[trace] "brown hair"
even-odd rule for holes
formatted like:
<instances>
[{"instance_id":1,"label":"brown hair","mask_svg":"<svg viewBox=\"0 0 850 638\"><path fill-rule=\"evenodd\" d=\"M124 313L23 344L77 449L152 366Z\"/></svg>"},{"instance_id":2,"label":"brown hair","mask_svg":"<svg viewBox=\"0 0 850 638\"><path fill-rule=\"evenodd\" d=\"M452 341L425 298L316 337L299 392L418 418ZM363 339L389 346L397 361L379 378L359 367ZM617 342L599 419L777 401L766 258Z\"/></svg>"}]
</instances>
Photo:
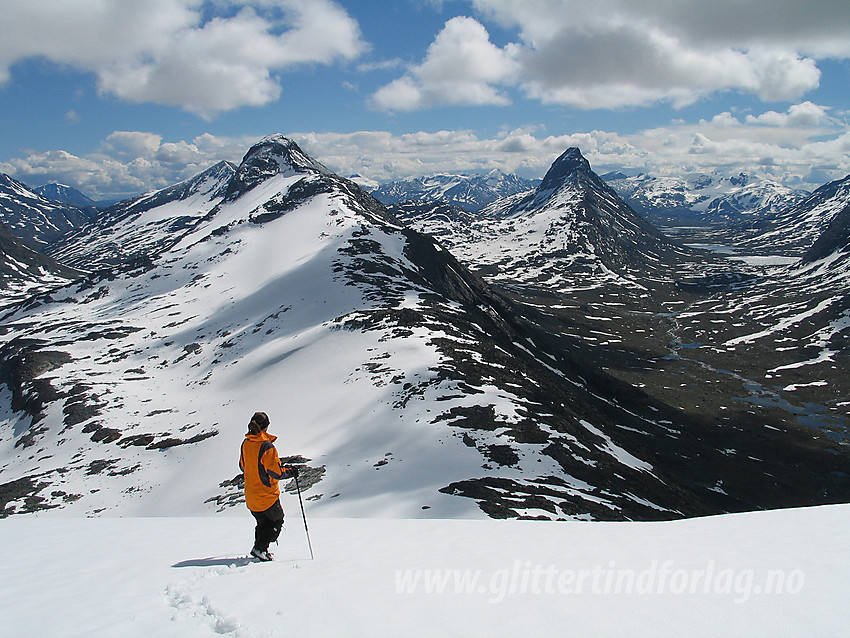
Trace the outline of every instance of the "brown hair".
<instances>
[{"instance_id":1,"label":"brown hair","mask_svg":"<svg viewBox=\"0 0 850 638\"><path fill-rule=\"evenodd\" d=\"M266 430L270 422L268 415L264 412L255 412L251 419L248 426L249 433L256 435L260 433L261 431Z\"/></svg>"}]
</instances>

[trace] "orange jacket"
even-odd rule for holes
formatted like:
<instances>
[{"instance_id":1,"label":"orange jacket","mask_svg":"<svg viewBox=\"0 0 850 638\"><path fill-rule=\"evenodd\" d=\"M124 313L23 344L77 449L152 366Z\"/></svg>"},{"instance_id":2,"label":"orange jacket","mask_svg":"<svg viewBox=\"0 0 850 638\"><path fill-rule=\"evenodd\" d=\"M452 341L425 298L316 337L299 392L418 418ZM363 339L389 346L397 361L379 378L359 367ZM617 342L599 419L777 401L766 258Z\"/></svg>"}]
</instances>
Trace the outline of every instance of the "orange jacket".
<instances>
[{"instance_id":1,"label":"orange jacket","mask_svg":"<svg viewBox=\"0 0 850 638\"><path fill-rule=\"evenodd\" d=\"M273 444L277 437L270 435L264 431L259 434L246 434L241 447L239 467L244 472L246 504L249 510L257 512L264 511L273 506L279 497L280 491L278 485L279 480L289 475L289 468L282 468L278 454Z\"/></svg>"}]
</instances>

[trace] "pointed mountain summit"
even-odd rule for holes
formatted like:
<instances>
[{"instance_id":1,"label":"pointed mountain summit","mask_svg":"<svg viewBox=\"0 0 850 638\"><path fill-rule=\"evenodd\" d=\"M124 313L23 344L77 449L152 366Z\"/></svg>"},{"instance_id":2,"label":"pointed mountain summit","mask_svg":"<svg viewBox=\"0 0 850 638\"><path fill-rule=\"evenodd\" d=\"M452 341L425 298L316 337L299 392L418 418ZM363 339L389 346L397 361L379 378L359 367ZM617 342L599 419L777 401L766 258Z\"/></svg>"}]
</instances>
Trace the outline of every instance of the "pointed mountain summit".
<instances>
[{"instance_id":1,"label":"pointed mountain summit","mask_svg":"<svg viewBox=\"0 0 850 638\"><path fill-rule=\"evenodd\" d=\"M571 147L555 160L545 175L538 189L539 191L555 190L569 181L582 178L601 181L591 169L590 164L577 147Z\"/></svg>"},{"instance_id":2,"label":"pointed mountain summit","mask_svg":"<svg viewBox=\"0 0 850 638\"><path fill-rule=\"evenodd\" d=\"M658 240L663 240L663 235L653 226L638 215L618 196L614 190L592 170L590 164L578 148L571 147L555 160L537 188L519 200L504 200L481 212L486 216L492 215L501 217L530 216L555 210L564 218L573 217L587 222L604 221L613 224L622 224L639 229Z\"/></svg>"},{"instance_id":3,"label":"pointed mountain summit","mask_svg":"<svg viewBox=\"0 0 850 638\"><path fill-rule=\"evenodd\" d=\"M482 211L485 216L508 217L535 214L548 206L557 207L578 197L589 199L589 195L610 197L613 191L606 183L593 172L588 161L578 148L571 147L555 160L536 189L517 200L503 200Z\"/></svg>"},{"instance_id":4,"label":"pointed mountain summit","mask_svg":"<svg viewBox=\"0 0 850 638\"><path fill-rule=\"evenodd\" d=\"M265 137L250 148L232 179L225 195L225 201L231 201L242 195L270 177L280 174L316 173L326 175L331 173L328 169L302 151L296 143L287 137L278 134Z\"/></svg>"},{"instance_id":5,"label":"pointed mountain summit","mask_svg":"<svg viewBox=\"0 0 850 638\"><path fill-rule=\"evenodd\" d=\"M662 277L665 263L684 257L688 252L666 239L655 227L635 213L591 168L587 160L577 148L569 148L555 160L538 187L531 191L500 199L478 211L478 220L470 224L447 220L447 227L440 231L441 241L464 262L484 276L501 283L521 283L563 291L574 286L600 285L613 281L627 282L648 277ZM434 218L421 211L427 218L428 232L435 232ZM420 228L408 209L405 213L415 227Z\"/></svg>"}]
</instances>

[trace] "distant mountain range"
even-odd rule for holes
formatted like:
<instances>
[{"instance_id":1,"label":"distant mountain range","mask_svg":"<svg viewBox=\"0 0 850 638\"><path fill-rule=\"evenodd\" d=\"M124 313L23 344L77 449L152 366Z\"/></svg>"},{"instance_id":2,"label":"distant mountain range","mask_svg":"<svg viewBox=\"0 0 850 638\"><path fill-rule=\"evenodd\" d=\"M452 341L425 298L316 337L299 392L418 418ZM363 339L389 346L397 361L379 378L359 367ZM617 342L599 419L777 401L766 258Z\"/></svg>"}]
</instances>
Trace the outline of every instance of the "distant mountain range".
<instances>
[{"instance_id":1,"label":"distant mountain range","mask_svg":"<svg viewBox=\"0 0 850 638\"><path fill-rule=\"evenodd\" d=\"M485 174L469 175L447 175L443 174L390 182L370 190L371 194L382 203L389 205L409 201L439 201L469 211L476 211L499 199L533 189L537 185L535 181L521 178L513 174L506 174L497 168Z\"/></svg>"},{"instance_id":2,"label":"distant mountain range","mask_svg":"<svg viewBox=\"0 0 850 638\"><path fill-rule=\"evenodd\" d=\"M796 256L800 256L810 248L826 232L828 227L850 202L850 176L831 182L817 189L807 197L779 210L769 221L756 225L755 232L748 233L740 243L744 249ZM832 247L831 240L824 240L821 245L827 244ZM836 233L832 230L828 235L834 237Z\"/></svg>"},{"instance_id":3,"label":"distant mountain range","mask_svg":"<svg viewBox=\"0 0 850 638\"><path fill-rule=\"evenodd\" d=\"M621 172L611 172L600 176L633 210L656 226L673 227L693 225L735 228L735 235L756 236L768 228L776 215L793 205L801 202L809 195L808 191L788 187L767 179L761 179L745 174L729 177L716 173L696 173L681 177L662 177L643 174L628 176ZM386 205L411 207L413 202L439 203L453 206L468 212L477 212L489 205L517 194L527 194L540 184L539 180L529 180L495 170L487 174L471 175L439 175L395 181L368 188L371 194ZM363 178L354 178L365 184Z\"/></svg>"},{"instance_id":4,"label":"distant mountain range","mask_svg":"<svg viewBox=\"0 0 850 638\"><path fill-rule=\"evenodd\" d=\"M631 206L640 214L657 225L672 226L692 224L709 225L725 225L744 222L750 224L771 218L780 211L804 199L809 193L803 190L793 189L767 179L758 179L743 173L730 178L716 173L697 173L682 177L661 177L644 174L630 177L617 172L604 175L603 179Z\"/></svg>"}]
</instances>

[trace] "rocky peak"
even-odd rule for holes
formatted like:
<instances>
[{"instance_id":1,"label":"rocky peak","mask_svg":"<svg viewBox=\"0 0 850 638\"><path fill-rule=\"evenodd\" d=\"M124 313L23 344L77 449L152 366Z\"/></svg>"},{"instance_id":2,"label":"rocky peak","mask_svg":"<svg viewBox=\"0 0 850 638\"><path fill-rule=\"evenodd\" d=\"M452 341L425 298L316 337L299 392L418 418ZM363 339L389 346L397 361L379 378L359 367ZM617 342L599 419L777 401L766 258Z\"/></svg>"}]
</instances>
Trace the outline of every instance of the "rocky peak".
<instances>
[{"instance_id":1,"label":"rocky peak","mask_svg":"<svg viewBox=\"0 0 850 638\"><path fill-rule=\"evenodd\" d=\"M578 148L572 147L566 150L561 156L556 159L544 177L539 190L556 190L568 180L578 175L582 175L593 174L589 163Z\"/></svg>"},{"instance_id":2,"label":"rocky peak","mask_svg":"<svg viewBox=\"0 0 850 638\"><path fill-rule=\"evenodd\" d=\"M269 178L282 173L311 173L330 174L329 170L321 164L310 157L292 140L280 134L275 134L264 138L249 149L230 183L225 198L229 202Z\"/></svg>"}]
</instances>

